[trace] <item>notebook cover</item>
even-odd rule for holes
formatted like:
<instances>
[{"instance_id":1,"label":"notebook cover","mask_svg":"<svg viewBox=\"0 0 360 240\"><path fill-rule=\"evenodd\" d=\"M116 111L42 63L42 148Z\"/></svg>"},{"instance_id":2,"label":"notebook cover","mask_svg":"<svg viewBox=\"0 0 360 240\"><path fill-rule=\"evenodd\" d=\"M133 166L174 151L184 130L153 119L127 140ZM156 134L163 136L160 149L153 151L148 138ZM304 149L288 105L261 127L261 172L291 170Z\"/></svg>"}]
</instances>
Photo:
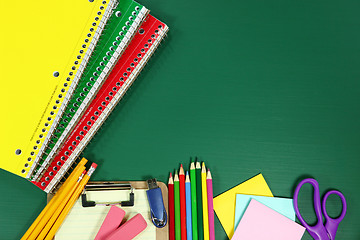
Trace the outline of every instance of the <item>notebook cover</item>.
<instances>
[{"instance_id":1,"label":"notebook cover","mask_svg":"<svg viewBox=\"0 0 360 240\"><path fill-rule=\"evenodd\" d=\"M84 110L89 104L97 92L115 64L126 48L142 23L149 11L144 7L132 0L125 0L120 2L112 11L112 13L94 51L90 60L67 106L62 112L58 114L58 124L53 124L49 132L53 134L48 140L48 144L44 144L36 159L39 165L35 167L35 173L30 180L38 181L41 175L51 162L57 151L80 118Z\"/></svg>"},{"instance_id":2,"label":"notebook cover","mask_svg":"<svg viewBox=\"0 0 360 240\"><path fill-rule=\"evenodd\" d=\"M131 42L115 66L113 70L103 84L93 101L92 101L79 122L74 128L47 170L38 182L32 181L46 192L50 192L64 175L72 164L100 127L134 81L139 73L145 65L150 57L156 49L168 30L168 28L164 23L149 15L143 23Z\"/></svg>"},{"instance_id":3,"label":"notebook cover","mask_svg":"<svg viewBox=\"0 0 360 240\"><path fill-rule=\"evenodd\" d=\"M11 1L2 1L1 8L6 9L1 16L8 22L2 26L2 36L0 40L0 66L2 87L0 89L0 105L2 110L7 113L0 119L0 131L2 135L0 142L0 151L2 155L0 161L0 167L22 177L27 177L34 160L45 139L57 113L61 107L75 79L79 78L88 60L107 19L106 10L114 1L95 0L79 1L64 0L60 1L48 1L40 0L35 3L30 1L15 2Z\"/></svg>"}]
</instances>

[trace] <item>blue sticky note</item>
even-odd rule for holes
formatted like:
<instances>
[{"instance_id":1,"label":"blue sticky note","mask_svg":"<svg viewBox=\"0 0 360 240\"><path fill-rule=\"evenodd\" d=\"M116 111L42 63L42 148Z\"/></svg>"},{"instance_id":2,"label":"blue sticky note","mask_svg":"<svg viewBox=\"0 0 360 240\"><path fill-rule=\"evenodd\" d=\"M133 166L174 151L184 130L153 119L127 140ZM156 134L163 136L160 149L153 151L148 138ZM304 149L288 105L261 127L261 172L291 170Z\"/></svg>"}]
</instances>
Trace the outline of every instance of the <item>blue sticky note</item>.
<instances>
[{"instance_id":1,"label":"blue sticky note","mask_svg":"<svg viewBox=\"0 0 360 240\"><path fill-rule=\"evenodd\" d=\"M252 198L259 202L272 209L294 221L295 221L295 212L293 204L293 199L286 198L270 197L250 195L240 194L236 194L235 218L234 226L235 226L234 230L236 229Z\"/></svg>"}]
</instances>

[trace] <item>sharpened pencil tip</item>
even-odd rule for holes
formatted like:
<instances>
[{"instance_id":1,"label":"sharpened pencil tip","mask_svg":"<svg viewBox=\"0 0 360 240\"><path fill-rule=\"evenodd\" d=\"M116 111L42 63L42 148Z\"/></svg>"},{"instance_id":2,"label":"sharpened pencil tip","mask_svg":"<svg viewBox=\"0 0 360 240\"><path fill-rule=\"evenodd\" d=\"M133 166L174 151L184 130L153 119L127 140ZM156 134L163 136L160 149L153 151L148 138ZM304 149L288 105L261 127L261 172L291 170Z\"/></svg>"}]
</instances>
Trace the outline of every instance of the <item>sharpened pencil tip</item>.
<instances>
[{"instance_id":1,"label":"sharpened pencil tip","mask_svg":"<svg viewBox=\"0 0 360 240\"><path fill-rule=\"evenodd\" d=\"M196 162L196 167L197 169L201 169L201 165L200 162Z\"/></svg>"},{"instance_id":2,"label":"sharpened pencil tip","mask_svg":"<svg viewBox=\"0 0 360 240\"><path fill-rule=\"evenodd\" d=\"M195 163L193 161L190 166L190 170L196 169L195 168Z\"/></svg>"}]
</instances>

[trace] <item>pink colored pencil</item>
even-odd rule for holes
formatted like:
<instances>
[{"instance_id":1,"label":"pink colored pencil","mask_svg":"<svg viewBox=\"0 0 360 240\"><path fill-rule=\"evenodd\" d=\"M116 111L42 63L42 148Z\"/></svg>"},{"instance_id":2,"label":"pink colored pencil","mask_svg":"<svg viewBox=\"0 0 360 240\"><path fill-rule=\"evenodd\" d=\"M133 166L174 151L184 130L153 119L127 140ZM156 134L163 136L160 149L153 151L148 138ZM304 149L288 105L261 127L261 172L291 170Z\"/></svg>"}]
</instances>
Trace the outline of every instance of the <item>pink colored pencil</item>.
<instances>
[{"instance_id":1,"label":"pink colored pencil","mask_svg":"<svg viewBox=\"0 0 360 240\"><path fill-rule=\"evenodd\" d=\"M208 168L207 179L207 190L208 206L208 210L209 228L209 239L211 240L215 240L215 235L214 222L214 218L213 199L213 193L212 178L210 170Z\"/></svg>"}]
</instances>

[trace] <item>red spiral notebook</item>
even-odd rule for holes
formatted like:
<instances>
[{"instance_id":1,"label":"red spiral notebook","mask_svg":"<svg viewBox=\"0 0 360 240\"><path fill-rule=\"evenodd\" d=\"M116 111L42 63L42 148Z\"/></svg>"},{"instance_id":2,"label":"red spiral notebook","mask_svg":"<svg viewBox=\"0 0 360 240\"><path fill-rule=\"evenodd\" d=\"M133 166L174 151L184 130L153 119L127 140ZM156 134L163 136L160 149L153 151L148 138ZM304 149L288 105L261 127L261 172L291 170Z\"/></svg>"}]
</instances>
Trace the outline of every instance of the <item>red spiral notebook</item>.
<instances>
[{"instance_id":1,"label":"red spiral notebook","mask_svg":"<svg viewBox=\"0 0 360 240\"><path fill-rule=\"evenodd\" d=\"M132 85L136 78L167 33L168 27L162 22L150 15L143 23L127 48L116 64L109 76L105 81L96 96L85 111L81 119L75 127L64 144L55 157L51 164L38 182L32 182L47 193L51 192L68 171L84 148L89 142L117 104L124 95L129 87Z\"/></svg>"}]
</instances>

